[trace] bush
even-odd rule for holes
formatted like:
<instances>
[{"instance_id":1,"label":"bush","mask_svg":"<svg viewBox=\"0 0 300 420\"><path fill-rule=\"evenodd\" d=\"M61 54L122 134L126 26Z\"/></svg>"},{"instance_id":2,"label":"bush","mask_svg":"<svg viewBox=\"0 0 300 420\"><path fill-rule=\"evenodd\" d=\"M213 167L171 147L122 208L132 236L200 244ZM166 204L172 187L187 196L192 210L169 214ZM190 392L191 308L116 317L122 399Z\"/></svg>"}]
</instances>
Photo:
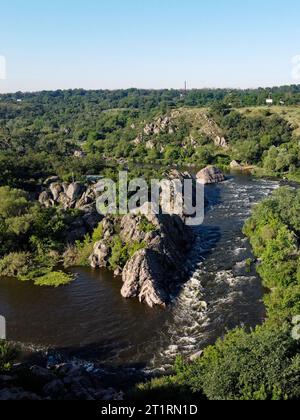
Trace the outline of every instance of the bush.
<instances>
[{"instance_id":1,"label":"bush","mask_svg":"<svg viewBox=\"0 0 300 420\"><path fill-rule=\"evenodd\" d=\"M268 318L264 324L249 333L244 329L236 329L217 341L215 345L206 348L202 356L192 363L188 363L182 358L178 359L174 368L175 374L170 378L160 378L138 388L142 397L147 393L154 396L170 391L180 393L180 389L189 389L195 397L203 395L210 400L300 400L300 341L296 341L292 336L292 318L300 313L300 256L298 239L300 231L300 194L296 190L284 188L275 192L272 196L256 207L251 217L245 225L244 232L249 237L255 254L260 260L258 270L265 285L270 288L270 292L265 296Z\"/></svg>"},{"instance_id":2,"label":"bush","mask_svg":"<svg viewBox=\"0 0 300 420\"><path fill-rule=\"evenodd\" d=\"M12 253L6 256L0 260L0 276L7 277L14 277L18 278L22 276L27 275L29 271L31 255L28 253L22 252L24 253Z\"/></svg>"},{"instance_id":3,"label":"bush","mask_svg":"<svg viewBox=\"0 0 300 420\"><path fill-rule=\"evenodd\" d=\"M299 353L300 344L291 338L291 330L289 326L274 329L264 325L249 334L243 330L239 329L227 334L224 340L218 340L216 344L206 349L202 357L192 364L188 364L184 362L177 363L177 383L188 385L193 392L203 392L209 400L280 400L285 399L290 400L300 398L300 357Z\"/></svg>"},{"instance_id":4,"label":"bush","mask_svg":"<svg viewBox=\"0 0 300 420\"><path fill-rule=\"evenodd\" d=\"M155 232L157 230L155 226L150 222L148 220L146 217L147 216L142 215L141 218L141 220L139 224L139 228L142 232L147 233Z\"/></svg>"},{"instance_id":5,"label":"bush","mask_svg":"<svg viewBox=\"0 0 300 420\"><path fill-rule=\"evenodd\" d=\"M67 285L73 281L74 280L74 276L73 275L62 272L50 272L34 280L34 284L38 286L55 287L55 288L60 286Z\"/></svg>"},{"instance_id":6,"label":"bush","mask_svg":"<svg viewBox=\"0 0 300 420\"><path fill-rule=\"evenodd\" d=\"M189 387L185 384L180 384L176 376L166 376L168 377L155 378L148 382L143 384L139 384L134 390L130 392L128 396L128 400L148 403L152 401L159 403L172 402L177 403L178 401L183 402L191 402L195 400L195 398L200 399L204 399L201 393L196 394L192 392Z\"/></svg>"},{"instance_id":7,"label":"bush","mask_svg":"<svg viewBox=\"0 0 300 420\"><path fill-rule=\"evenodd\" d=\"M103 237L103 226L101 222L93 232L92 237L90 235L86 235L83 241L76 241L75 246L69 246L66 250L64 254L64 267L84 267L90 266L89 258L93 251L94 243L100 241Z\"/></svg>"},{"instance_id":8,"label":"bush","mask_svg":"<svg viewBox=\"0 0 300 420\"><path fill-rule=\"evenodd\" d=\"M11 364L14 362L17 357L18 353L18 351L10 345L5 342L0 341L0 374L2 371L2 373L10 369L11 368Z\"/></svg>"}]
</instances>

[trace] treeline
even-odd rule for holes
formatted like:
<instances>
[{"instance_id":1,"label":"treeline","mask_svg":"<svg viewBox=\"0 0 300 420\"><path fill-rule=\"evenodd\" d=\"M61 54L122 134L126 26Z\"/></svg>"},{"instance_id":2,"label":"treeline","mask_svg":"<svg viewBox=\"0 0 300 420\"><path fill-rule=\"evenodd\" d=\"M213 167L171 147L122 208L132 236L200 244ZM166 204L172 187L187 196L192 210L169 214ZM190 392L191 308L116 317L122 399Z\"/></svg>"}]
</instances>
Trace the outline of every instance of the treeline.
<instances>
[{"instance_id":1,"label":"treeline","mask_svg":"<svg viewBox=\"0 0 300 420\"><path fill-rule=\"evenodd\" d=\"M182 90L152 90L138 89L116 90L112 91L108 90L91 90L87 91L82 89L70 90L45 91L34 93L25 93L19 92L11 94L4 94L0 95L0 100L11 102L22 100L31 105L31 111L36 113L41 112L44 107L50 106L52 107L63 100L68 107L73 106L76 108L81 107L83 103L98 106L103 110L121 108L130 109L149 110L154 108L184 106L193 106L197 107L210 106L215 102L222 101L227 103L231 103L233 107L255 106L264 105L266 100L271 96L276 104L283 100L287 105L292 105L299 104L300 100L300 85L292 85L279 87L250 89L245 90L239 89L194 89L186 91Z\"/></svg>"},{"instance_id":2,"label":"treeline","mask_svg":"<svg viewBox=\"0 0 300 420\"><path fill-rule=\"evenodd\" d=\"M296 324L296 318L300 313L300 248L299 244L300 224L300 192L290 188L284 188L275 192L272 197L257 206L252 216L243 229L250 240L257 260L257 268L266 289L265 302L267 310L267 318L264 324L251 331L237 329L227 334L223 339L219 339L216 344L205 349L203 355L194 362L188 363L182 358L177 359L173 376L159 378L139 386L132 396L138 400L172 401L181 400L193 401L205 399L214 400L300 400L300 350L299 329Z\"/></svg>"}]
</instances>

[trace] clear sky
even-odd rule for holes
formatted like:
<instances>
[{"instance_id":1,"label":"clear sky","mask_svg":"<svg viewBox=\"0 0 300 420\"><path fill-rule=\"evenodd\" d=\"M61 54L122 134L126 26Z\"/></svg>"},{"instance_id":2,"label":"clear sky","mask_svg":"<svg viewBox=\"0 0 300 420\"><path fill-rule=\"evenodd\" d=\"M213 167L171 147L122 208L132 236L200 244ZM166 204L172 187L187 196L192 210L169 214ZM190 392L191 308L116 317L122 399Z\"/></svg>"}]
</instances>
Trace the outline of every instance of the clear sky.
<instances>
[{"instance_id":1,"label":"clear sky","mask_svg":"<svg viewBox=\"0 0 300 420\"><path fill-rule=\"evenodd\" d=\"M127 88L132 87L155 88L181 88L186 79L190 88L213 87L253 87L296 83L292 76L292 58L300 53L300 0L57 0L1 0L0 11L0 55L5 56L7 65L7 80L0 80L0 92L71 88Z\"/></svg>"}]
</instances>

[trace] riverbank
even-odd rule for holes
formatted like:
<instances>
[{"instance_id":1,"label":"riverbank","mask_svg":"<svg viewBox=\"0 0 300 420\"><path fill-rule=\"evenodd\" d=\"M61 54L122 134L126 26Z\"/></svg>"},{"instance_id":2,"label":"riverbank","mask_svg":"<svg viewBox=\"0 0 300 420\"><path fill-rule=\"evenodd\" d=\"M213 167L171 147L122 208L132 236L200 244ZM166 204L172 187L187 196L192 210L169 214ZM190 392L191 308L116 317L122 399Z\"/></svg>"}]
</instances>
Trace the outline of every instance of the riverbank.
<instances>
[{"instance_id":1,"label":"riverbank","mask_svg":"<svg viewBox=\"0 0 300 420\"><path fill-rule=\"evenodd\" d=\"M254 273L248 273L242 268L245 261L253 256L241 232L245 220L249 217L252 207L268 195L279 185L276 181L261 180L240 174L232 177L223 183L207 187L208 203L204 224L194 232L196 236L196 242L186 261L189 274L176 301L165 311L158 309L150 309L134 300L123 300L120 294L121 281L106 270L95 271L88 268L77 268L70 270L70 274L76 274L76 279L71 284L60 289L37 288L30 284L8 279L0 281L0 308L7 321L8 339L15 342L22 342L34 347L65 349L72 357L76 355L83 359L121 366L126 365L139 365L153 369L162 368L169 369L178 354L184 354L189 357L211 344L227 330L244 323L251 326L259 324L264 317L264 308L260 301L263 294L259 280Z\"/></svg>"}]
</instances>

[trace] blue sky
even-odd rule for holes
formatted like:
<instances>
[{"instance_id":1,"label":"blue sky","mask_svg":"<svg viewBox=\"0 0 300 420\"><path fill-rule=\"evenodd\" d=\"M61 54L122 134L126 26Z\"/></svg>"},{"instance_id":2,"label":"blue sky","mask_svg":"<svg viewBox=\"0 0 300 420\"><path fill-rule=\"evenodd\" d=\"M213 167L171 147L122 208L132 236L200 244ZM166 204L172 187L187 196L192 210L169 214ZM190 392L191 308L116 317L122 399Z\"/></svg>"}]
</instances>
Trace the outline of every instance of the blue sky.
<instances>
[{"instance_id":1,"label":"blue sky","mask_svg":"<svg viewBox=\"0 0 300 420\"><path fill-rule=\"evenodd\" d=\"M2 0L0 11L0 55L5 56L7 64L7 80L0 80L0 92L66 88L124 88L133 87L156 88L181 88L186 79L190 88L213 87L253 87L296 83L292 78L292 57L300 54L300 0L107 0Z\"/></svg>"}]
</instances>

